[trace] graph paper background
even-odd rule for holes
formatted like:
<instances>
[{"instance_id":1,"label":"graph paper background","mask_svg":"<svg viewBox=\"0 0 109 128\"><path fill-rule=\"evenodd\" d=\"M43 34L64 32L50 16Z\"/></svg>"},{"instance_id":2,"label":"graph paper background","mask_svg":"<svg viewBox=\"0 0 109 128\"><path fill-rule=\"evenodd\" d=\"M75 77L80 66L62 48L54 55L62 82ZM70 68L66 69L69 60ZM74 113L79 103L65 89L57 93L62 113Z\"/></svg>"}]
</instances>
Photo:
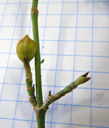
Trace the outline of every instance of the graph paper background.
<instances>
[{"instance_id":1,"label":"graph paper background","mask_svg":"<svg viewBox=\"0 0 109 128\"><path fill-rule=\"evenodd\" d=\"M39 30L40 40L41 58L46 60L42 65L42 81L43 87L44 99L46 98L49 90L52 90L53 94L57 92L73 81L82 74L88 71L90 71L91 80L85 84L80 86L70 94L56 102L51 105L47 113L46 118L46 128L109 128L109 0L39 0ZM36 128L36 120L33 109L28 101L28 96L26 91L25 80L25 73L23 68L23 64L19 60L16 55L16 46L17 42L27 34L32 38L32 29L30 13L31 5L31 0L0 0L0 128ZM33 77L34 82L34 61L31 62Z\"/></svg>"}]
</instances>

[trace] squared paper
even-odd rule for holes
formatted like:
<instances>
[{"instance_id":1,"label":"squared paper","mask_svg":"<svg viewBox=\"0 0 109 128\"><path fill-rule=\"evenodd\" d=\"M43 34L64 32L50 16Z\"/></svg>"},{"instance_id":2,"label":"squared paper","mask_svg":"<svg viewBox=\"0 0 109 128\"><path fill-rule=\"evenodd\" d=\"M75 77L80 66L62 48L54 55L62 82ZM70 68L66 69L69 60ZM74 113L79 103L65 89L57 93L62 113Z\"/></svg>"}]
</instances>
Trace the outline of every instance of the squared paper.
<instances>
[{"instance_id":1,"label":"squared paper","mask_svg":"<svg viewBox=\"0 0 109 128\"><path fill-rule=\"evenodd\" d=\"M41 59L45 60L41 67L42 79L42 85L43 95L44 101L51 89L53 95L54 94L62 89L76 79L81 75L90 70L90 75L92 79L88 82L84 84L79 86L78 88L61 99L50 105L49 109L46 116L45 123L46 128L109 128L109 60L109 0L39 0L38 8L39 10L39 33L40 45ZM33 38L31 17L30 12L32 0L0 0L0 128L37 128L37 124L35 115L33 109L28 100L28 94L26 90L25 79L25 72L22 64L18 58L16 54L16 48L17 42L27 34L32 38ZM31 65L33 77L33 83L35 83L34 60L32 60Z\"/></svg>"}]
</instances>

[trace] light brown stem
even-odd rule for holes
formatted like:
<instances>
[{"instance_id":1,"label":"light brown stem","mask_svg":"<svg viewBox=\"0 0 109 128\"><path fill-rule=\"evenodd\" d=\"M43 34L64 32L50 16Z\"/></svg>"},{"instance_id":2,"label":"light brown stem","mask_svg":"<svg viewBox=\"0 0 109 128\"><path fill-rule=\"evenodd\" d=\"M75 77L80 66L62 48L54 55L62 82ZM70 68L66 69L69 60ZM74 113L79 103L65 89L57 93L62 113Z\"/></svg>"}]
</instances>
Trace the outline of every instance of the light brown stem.
<instances>
[{"instance_id":1,"label":"light brown stem","mask_svg":"<svg viewBox=\"0 0 109 128\"><path fill-rule=\"evenodd\" d=\"M71 92L73 92L71 91L79 86L79 85L84 83L90 80L92 78L86 76L90 73L88 72L86 73L78 78L78 79L73 82L67 86L65 88L54 95L51 95L51 92L49 92L48 96L44 103L42 107L39 108L42 109L46 111L47 110L49 105L57 100L58 100L62 97Z\"/></svg>"}]
</instances>

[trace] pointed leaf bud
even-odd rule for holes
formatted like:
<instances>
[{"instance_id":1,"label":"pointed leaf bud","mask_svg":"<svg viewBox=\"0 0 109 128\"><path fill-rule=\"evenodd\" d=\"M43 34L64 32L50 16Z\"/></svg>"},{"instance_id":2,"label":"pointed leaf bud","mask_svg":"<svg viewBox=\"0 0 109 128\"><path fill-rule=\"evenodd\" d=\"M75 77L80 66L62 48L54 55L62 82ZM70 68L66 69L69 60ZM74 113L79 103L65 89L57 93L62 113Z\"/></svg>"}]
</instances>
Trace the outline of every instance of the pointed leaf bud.
<instances>
[{"instance_id":1,"label":"pointed leaf bud","mask_svg":"<svg viewBox=\"0 0 109 128\"><path fill-rule=\"evenodd\" d=\"M87 77L89 73L88 71L87 73L86 73L82 75L77 79L75 81L75 85L77 86L86 82L90 80L91 78L92 77Z\"/></svg>"},{"instance_id":2,"label":"pointed leaf bud","mask_svg":"<svg viewBox=\"0 0 109 128\"><path fill-rule=\"evenodd\" d=\"M24 38L19 41L16 48L16 52L19 59L23 62L24 62L25 58L29 63L35 55L37 50L37 48L35 42L31 39L30 38L28 35L25 35Z\"/></svg>"}]
</instances>

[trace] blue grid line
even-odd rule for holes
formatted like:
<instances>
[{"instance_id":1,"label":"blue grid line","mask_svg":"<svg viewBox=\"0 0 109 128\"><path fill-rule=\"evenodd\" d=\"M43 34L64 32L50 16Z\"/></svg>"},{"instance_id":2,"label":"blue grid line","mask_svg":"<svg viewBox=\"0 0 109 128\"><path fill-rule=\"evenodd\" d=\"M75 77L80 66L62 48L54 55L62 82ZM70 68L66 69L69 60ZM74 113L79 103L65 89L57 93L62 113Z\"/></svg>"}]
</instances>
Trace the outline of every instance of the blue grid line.
<instances>
[{"instance_id":1,"label":"blue grid line","mask_svg":"<svg viewBox=\"0 0 109 128\"><path fill-rule=\"evenodd\" d=\"M90 108L90 107L94 108L98 108L109 109L109 107L104 107L106 106L102 107L104 106L96 106L98 105L95 106L85 105L71 104L66 104L58 103L54 103L54 105L59 105L63 106L61 105L65 106L69 106L73 107L74 106L81 107L85 107ZM23 103L21 102L25 103L29 103L29 101L25 101L17 100L7 100L3 99L0 101L12 102ZM1 118L1 117L0 116L0 118ZM33 119L32 118L32 120L33 120Z\"/></svg>"},{"instance_id":2,"label":"blue grid line","mask_svg":"<svg viewBox=\"0 0 109 128\"><path fill-rule=\"evenodd\" d=\"M95 43L109 43L109 41L92 41ZM59 41L62 42L74 42L76 41L74 40L61 40ZM87 40L77 40L76 42L93 42L90 40L91 41ZM40 41L50 41L48 42L52 41L55 42L60 40L44 40L41 39ZM11 39L7 39L1 38L3 39L0 39L1 40L13 40ZM19 39L12 39L15 40L21 40Z\"/></svg>"},{"instance_id":3,"label":"blue grid line","mask_svg":"<svg viewBox=\"0 0 109 128\"><path fill-rule=\"evenodd\" d=\"M79 55L67 54L58 54L60 56L71 56L84 57L92 57L91 55L81 55L77 54ZM109 56L103 56L97 55L99 56L96 55L94 55L92 56L97 58L101 57L99 58L109 58ZM41 55L48 56L57 56L57 54L41 54ZM0 54L10 54L8 53L3 52L5 53L1 52L0 52ZM9 53L12 54L17 54L15 53ZM5 67L0 67L1 68L7 68ZM9 68L11 67L6 67Z\"/></svg>"},{"instance_id":4,"label":"blue grid line","mask_svg":"<svg viewBox=\"0 0 109 128\"><path fill-rule=\"evenodd\" d=\"M14 128L15 120L16 115L17 111L18 99L19 99L20 89L22 79L23 73L23 69L22 69L20 81L18 90L18 94L16 102L15 111L13 121L12 128ZM9 100L8 99L8 101L9 101Z\"/></svg>"},{"instance_id":5,"label":"blue grid line","mask_svg":"<svg viewBox=\"0 0 109 128\"><path fill-rule=\"evenodd\" d=\"M71 27L73 26L69 27L65 26L67 27L61 26L62 27L56 26L47 26L43 25L45 26L39 26L39 28L71 28L69 29L76 28L81 28L88 29L92 29L92 27ZM107 29L105 28L109 29L109 27L93 27L95 29ZM28 28L28 26L16 26L16 28ZM5 28L5 27L8 28L13 28L15 26L1 26L2 29L2 27ZM33 27L31 26L30 26L31 28ZM44 40L44 39L43 38L43 40Z\"/></svg>"},{"instance_id":6,"label":"blue grid line","mask_svg":"<svg viewBox=\"0 0 109 128\"><path fill-rule=\"evenodd\" d=\"M74 57L73 70L76 70L75 69L75 62L76 48L76 44L77 36L77 32L78 28L77 30L78 22L78 16L79 4L79 0L77 0L77 6L76 19L76 24L75 35L75 39L74 52ZM72 124L72 115L73 117L72 112L72 106L71 106L70 119L70 123L71 125ZM71 104L73 104L73 93L72 91L71 100ZM74 76L75 72L73 71L73 76L72 80L74 81ZM71 128L71 126L70 124L70 127Z\"/></svg>"},{"instance_id":7,"label":"blue grid line","mask_svg":"<svg viewBox=\"0 0 109 128\"><path fill-rule=\"evenodd\" d=\"M93 68L93 35L94 35L93 31L94 27L93 29L94 23L94 14L93 16L94 12L94 0L93 0L93 4L92 15L92 52L91 65L91 92L90 96L91 94L90 98L91 96L90 107L90 128L92 127L92 85L93 73L92 74Z\"/></svg>"},{"instance_id":8,"label":"blue grid line","mask_svg":"<svg viewBox=\"0 0 109 128\"><path fill-rule=\"evenodd\" d=\"M61 87L59 88L63 87L63 88L67 86L63 86L55 85L57 86L51 85L44 85L44 84L41 86L50 87ZM94 88L96 87L92 88L94 90L109 90L107 87L107 89L103 88ZM4 83L7 85L20 85L17 83ZM90 87L86 88L88 87L79 87L76 89L91 89ZM25 84L19 84L22 85L27 85ZM107 85L109 84L105 84L103 85ZM0 83L0 84L4 84L2 83ZM62 71L61 70L61 72L62 72ZM72 72L73 72L73 71L72 70ZM2 100L2 99L1 98L1 100Z\"/></svg>"},{"instance_id":9,"label":"blue grid line","mask_svg":"<svg viewBox=\"0 0 109 128\"><path fill-rule=\"evenodd\" d=\"M79 87L76 89L84 89L91 90L89 89L96 90L102 90L106 91L109 90L108 88L104 89L106 88L93 88L87 87L89 88L85 87ZM65 88L67 86L63 86L55 85L57 86L51 85L44 85L44 84L41 86L46 87L51 87L55 88L53 87L60 88ZM18 85L20 84L12 83L5 83L5 84L10 86L13 85ZM25 86L27 84L21 84L19 85ZM105 84L103 85L107 85L109 84ZM4 84L2 83L0 83L0 84ZM2 98L1 101L3 100Z\"/></svg>"},{"instance_id":10,"label":"blue grid line","mask_svg":"<svg viewBox=\"0 0 109 128\"><path fill-rule=\"evenodd\" d=\"M56 124L60 124L69 125L76 126L80 126L89 127L89 125L77 124L73 124L65 123L53 122L52 123ZM107 127L97 126L93 126L91 127L103 128L109 128Z\"/></svg>"},{"instance_id":11,"label":"blue grid line","mask_svg":"<svg viewBox=\"0 0 109 128\"><path fill-rule=\"evenodd\" d=\"M70 124L73 126L80 126L89 127L89 125L77 124ZM58 124L67 125L71 125L68 123L62 123L56 122L52 122L52 124ZM14 119L18 121L23 121L30 122L31 120L18 119ZM109 128L107 127L97 126L93 125L92 127L96 128L94 127L99 128L97 127L102 128ZM10 120L14 120L11 118L2 118L0 119ZM51 122L45 121L45 123L49 123ZM38 121L34 121L32 122L36 122Z\"/></svg>"},{"instance_id":12,"label":"blue grid line","mask_svg":"<svg viewBox=\"0 0 109 128\"><path fill-rule=\"evenodd\" d=\"M85 73L87 72L83 70L79 71L81 70L64 70L56 69L58 70L54 69L42 69L40 70L50 71L54 71L67 72L80 72ZM108 70L107 72L97 71L92 71L92 73L98 73L105 74L109 74ZM9 69L24 69L22 68L13 68L9 67L11 68L6 68ZM34 68L31 69L34 70ZM16 82L15 84L17 84ZM3 69L4 69L4 68L3 67Z\"/></svg>"},{"instance_id":13,"label":"blue grid line","mask_svg":"<svg viewBox=\"0 0 109 128\"><path fill-rule=\"evenodd\" d=\"M79 55L67 54L58 54L58 56L71 56L84 57L92 57L91 55L81 55L77 54ZM109 56L102 56L100 55L96 56L98 55L94 55L93 54L93 59L95 57L96 58L100 58L98 57L103 58L109 58ZM40 55L49 56L57 56L57 54L42 54ZM0 53L1 54L5 54L3 55L8 54L10 53L2 53L4 52ZM9 54L14 54L15 55L17 53L11 53ZM1 68L5 68L7 67L0 67ZM8 66L7 68L8 68L12 68ZM22 68L17 68L20 69ZM13 66L13 68L14 68L14 67Z\"/></svg>"},{"instance_id":14,"label":"blue grid line","mask_svg":"<svg viewBox=\"0 0 109 128\"><path fill-rule=\"evenodd\" d=\"M6 5L7 7L8 0L6 0L5 7L4 8L4 12L2 16L1 24L0 25L0 32L1 30L1 29L4 17L6 10Z\"/></svg>"},{"instance_id":15,"label":"blue grid line","mask_svg":"<svg viewBox=\"0 0 109 128\"><path fill-rule=\"evenodd\" d=\"M109 90L108 88L104 89L106 88L94 88L96 87L92 88L88 87L89 88L85 87L79 87L76 89L84 89L91 90L89 89L96 90L102 90L106 91ZM51 87L55 88L53 87L61 88L65 88L67 86L63 86L55 85L57 86L51 85L44 85L44 84L41 86L46 87ZM13 85L18 85L20 84L10 83L5 83L5 84L10 86ZM19 85L25 86L27 84L21 84ZM105 84L103 85L107 85L109 84ZM0 84L4 84L2 83L0 83ZM2 98L1 101L3 100Z\"/></svg>"},{"instance_id":16,"label":"blue grid line","mask_svg":"<svg viewBox=\"0 0 109 128\"><path fill-rule=\"evenodd\" d=\"M85 105L79 105L75 104L71 105L72 104L66 104L54 103L54 105L58 105L69 106L74 106L81 107L85 107L90 108L91 106ZM92 106L92 109L93 108L98 108L109 109L109 107L96 106ZM70 124L72 124L71 122Z\"/></svg>"},{"instance_id":17,"label":"blue grid line","mask_svg":"<svg viewBox=\"0 0 109 128\"><path fill-rule=\"evenodd\" d=\"M11 100L1 99L1 101L14 102L20 102L29 103L29 101L25 101L17 100ZM21 84L20 83L20 85L21 85Z\"/></svg>"},{"instance_id":18,"label":"blue grid line","mask_svg":"<svg viewBox=\"0 0 109 128\"><path fill-rule=\"evenodd\" d=\"M41 69L41 70L45 70L45 71L61 71L61 72L73 72L74 71L74 72L82 72L82 73L86 73L86 71L83 70L60 70L60 69L57 69L57 70L56 69ZM92 71L92 73L101 73L101 74L109 74L108 70L107 72L103 72L103 71ZM12 68L10 67L9 69L20 69L20 68ZM34 70L34 68L31 69ZM21 69L23 69L22 67ZM8 68L7 68L8 69ZM17 84L17 83L16 84Z\"/></svg>"},{"instance_id":19,"label":"blue grid line","mask_svg":"<svg viewBox=\"0 0 109 128\"><path fill-rule=\"evenodd\" d=\"M1 102L1 99L3 91L5 79L6 78L7 68L5 72L5 77L4 77L2 89L1 88L0 100ZM6 9L6 8L8 1L8 0L6 2L6 3L4 11L4 14L2 18L1 25L2 26L3 21ZM9 55L8 58L7 65L8 67L9 59ZM1 32L1 28L0 26L0 30ZM11 52L11 47L10 50Z\"/></svg>"},{"instance_id":20,"label":"blue grid line","mask_svg":"<svg viewBox=\"0 0 109 128\"><path fill-rule=\"evenodd\" d=\"M109 1L94 1L94 3L109 3ZM53 4L61 4L62 2L53 2L51 1L48 3ZM93 1L84 1L80 2L80 0L79 3L89 3L93 3ZM74 4L72 3L78 3L78 2L65 2L67 1L63 2L63 3L68 4L72 4L70 3ZM31 2L21 2L21 4L31 4ZM9 2L11 3L7 3L10 4L18 4L20 2ZM47 4L47 2L40 2L40 0L38 4ZM4 3L0 3L1 4L6 4Z\"/></svg>"},{"instance_id":21,"label":"blue grid line","mask_svg":"<svg viewBox=\"0 0 109 128\"><path fill-rule=\"evenodd\" d=\"M58 105L69 106L75 106L80 107L84 107L91 108L89 107L98 108L109 109L109 107L96 106L92 106L84 105L80 105L72 104L74 105L68 104L66 104L54 103L54 105ZM70 124L72 124L71 122Z\"/></svg>"},{"instance_id":22,"label":"blue grid line","mask_svg":"<svg viewBox=\"0 0 109 128\"><path fill-rule=\"evenodd\" d=\"M62 17L62 15L61 15L60 19L60 23L59 36L58 45L57 49L57 53L56 66L55 77L54 82L54 86L53 95L55 93L55 89L56 81L57 74L58 64L58 57L60 45L61 31ZM52 128L52 124L53 116L53 103L52 105L51 118L51 122L50 120L51 124L50 122L50 128ZM63 4L64 0L62 0L61 10L61 14L64 14L63 13Z\"/></svg>"},{"instance_id":23,"label":"blue grid line","mask_svg":"<svg viewBox=\"0 0 109 128\"><path fill-rule=\"evenodd\" d=\"M73 14L62 14L63 15L67 16L65 15L69 16L68 15L70 16L73 15L77 15L75 13ZM95 13L94 15L109 15L109 13L105 14L97 14ZM6 13L5 15L11 15L11 16L15 15L16 17L16 14L10 14ZM48 14L49 15L57 15L58 16L59 15L60 17L61 14ZM91 15L93 14L77 14L80 15ZM46 14L45 13L43 14L38 14L40 15L38 16L43 15L45 16ZM21 15L31 15L29 14L18 14ZM2 14L0 14L0 15L4 15Z\"/></svg>"},{"instance_id":24,"label":"blue grid line","mask_svg":"<svg viewBox=\"0 0 109 128\"><path fill-rule=\"evenodd\" d=\"M60 42L74 42L76 41L74 40L60 40ZM97 42L98 43L109 43L109 41L93 41L95 43ZM87 40L78 40L75 42L93 42L88 40ZM59 41L57 40L44 40L47 41ZM17 40L19 39L14 39ZM42 40L41 39L41 41L42 41Z\"/></svg>"},{"instance_id":25,"label":"blue grid line","mask_svg":"<svg viewBox=\"0 0 109 128\"><path fill-rule=\"evenodd\" d=\"M45 40L46 28L47 21L48 11L50 1L48 0L47 4L46 13L45 21L44 25L43 29L44 27L43 37L42 41L43 39L42 43L41 54L42 57L43 50L44 40L45 42L44 38ZM39 26L39 28L40 28L40 27Z\"/></svg>"}]
</instances>

